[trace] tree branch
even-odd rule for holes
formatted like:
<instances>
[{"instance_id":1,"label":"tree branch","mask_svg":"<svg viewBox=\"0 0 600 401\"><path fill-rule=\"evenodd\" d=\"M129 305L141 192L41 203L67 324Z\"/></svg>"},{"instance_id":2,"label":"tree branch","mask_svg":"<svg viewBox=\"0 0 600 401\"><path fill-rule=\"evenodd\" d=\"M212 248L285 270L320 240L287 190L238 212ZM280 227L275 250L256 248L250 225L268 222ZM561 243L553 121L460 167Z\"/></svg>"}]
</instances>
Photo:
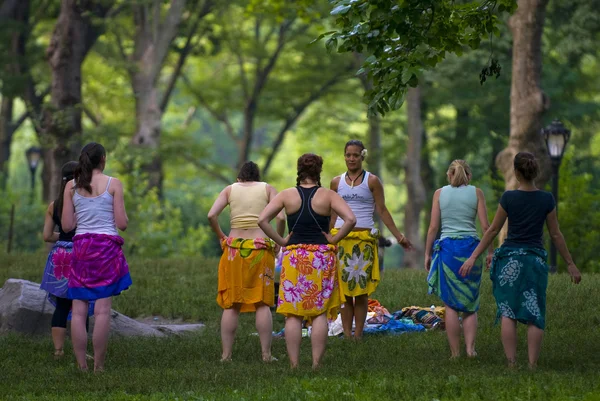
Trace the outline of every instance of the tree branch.
<instances>
[{"instance_id":1,"label":"tree branch","mask_svg":"<svg viewBox=\"0 0 600 401\"><path fill-rule=\"evenodd\" d=\"M210 11L212 7L212 1L208 0L204 2L203 6L194 22L190 31L186 39L186 42L182 50L180 51L178 61L170 77L167 87L160 103L160 108L163 113L165 112L168 105L169 100L178 78L179 78L187 57L195 45L192 45L192 41L198 29L200 22ZM192 14L196 11L194 6Z\"/></svg>"},{"instance_id":2,"label":"tree branch","mask_svg":"<svg viewBox=\"0 0 600 401\"><path fill-rule=\"evenodd\" d=\"M82 105L82 110L84 113L97 128L100 124L100 119L93 114L91 110L89 110L89 108L84 105Z\"/></svg>"},{"instance_id":3,"label":"tree branch","mask_svg":"<svg viewBox=\"0 0 600 401\"><path fill-rule=\"evenodd\" d=\"M192 94L205 109L218 121L224 124L227 133L230 138L237 143L239 142L239 138L236 136L235 131L228 118L227 114L224 112L220 112L210 106L206 100L193 86L189 79L185 74L182 74L182 78L188 88Z\"/></svg>"},{"instance_id":4,"label":"tree branch","mask_svg":"<svg viewBox=\"0 0 600 401\"><path fill-rule=\"evenodd\" d=\"M152 65L150 69L150 77L152 82L156 83L158 77L168 53L169 48L176 34L181 21L186 1L184 0L172 0L167 16L163 24L161 24L157 40L155 43L154 59L152 61Z\"/></svg>"},{"instance_id":5,"label":"tree branch","mask_svg":"<svg viewBox=\"0 0 600 401\"><path fill-rule=\"evenodd\" d=\"M216 170L214 166L210 166L200 161L199 157L192 157L192 155L184 154L181 156L187 161L204 171L211 176L226 184L231 184L232 180L231 178L227 177L221 173Z\"/></svg>"},{"instance_id":6,"label":"tree branch","mask_svg":"<svg viewBox=\"0 0 600 401\"><path fill-rule=\"evenodd\" d=\"M316 91L312 92L306 100L294 107L294 111L290 114L279 131L274 141L264 167L262 171L265 178L284 139L287 132L296 122L310 104L311 104L326 94L329 89L342 80L345 76L345 74L336 74L320 86ZM352 66L349 66L348 71L352 70Z\"/></svg>"}]
</instances>

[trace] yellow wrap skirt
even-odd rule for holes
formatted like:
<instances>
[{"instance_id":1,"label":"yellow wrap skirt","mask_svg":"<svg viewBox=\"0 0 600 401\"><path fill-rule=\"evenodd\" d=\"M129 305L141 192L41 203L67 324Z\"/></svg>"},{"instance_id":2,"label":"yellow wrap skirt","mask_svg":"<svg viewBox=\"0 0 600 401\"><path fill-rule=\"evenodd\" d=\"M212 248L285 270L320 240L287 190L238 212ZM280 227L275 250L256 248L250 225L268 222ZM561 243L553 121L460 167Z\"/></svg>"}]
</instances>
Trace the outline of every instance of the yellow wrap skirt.
<instances>
[{"instance_id":1,"label":"yellow wrap skirt","mask_svg":"<svg viewBox=\"0 0 600 401\"><path fill-rule=\"evenodd\" d=\"M219 264L218 279L218 288L217 303L224 309L232 308L236 303L241 305L240 312L254 312L256 308L255 304L263 303L269 306L274 306L274 275L275 265L274 244L270 239L260 238L253 239L233 238L226 238L221 244L223 251Z\"/></svg>"},{"instance_id":2,"label":"yellow wrap skirt","mask_svg":"<svg viewBox=\"0 0 600 401\"><path fill-rule=\"evenodd\" d=\"M343 294L348 297L354 297L362 295L371 295L376 289L380 281L378 250L378 246L379 230L374 230L370 231L365 230L361 231L352 231L343 239L338 244L339 274L340 287ZM336 229L332 229L330 234L334 235L339 231Z\"/></svg>"},{"instance_id":3,"label":"yellow wrap skirt","mask_svg":"<svg viewBox=\"0 0 600 401\"><path fill-rule=\"evenodd\" d=\"M337 247L333 245L314 245L301 244L288 246L283 249L282 268L280 282L277 312L286 316L299 316L311 321L313 317L326 313L329 319L334 319L338 316L339 307L343 301L339 288L337 272Z\"/></svg>"}]
</instances>

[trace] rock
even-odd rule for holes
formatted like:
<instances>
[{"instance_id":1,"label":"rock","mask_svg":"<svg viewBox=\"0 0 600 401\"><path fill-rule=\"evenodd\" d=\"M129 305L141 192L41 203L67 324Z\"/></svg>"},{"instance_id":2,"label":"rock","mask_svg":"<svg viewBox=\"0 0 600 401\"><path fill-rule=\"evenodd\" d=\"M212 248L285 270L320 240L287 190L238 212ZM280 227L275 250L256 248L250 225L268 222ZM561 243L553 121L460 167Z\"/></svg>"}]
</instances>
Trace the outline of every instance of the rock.
<instances>
[{"instance_id":1,"label":"rock","mask_svg":"<svg viewBox=\"0 0 600 401\"><path fill-rule=\"evenodd\" d=\"M39 285L30 281L18 279L8 279L0 290L0 333L13 332L36 335L49 335L50 331L51 321L54 308L47 299L47 295L45 291L39 289Z\"/></svg>"},{"instance_id":2,"label":"rock","mask_svg":"<svg viewBox=\"0 0 600 401\"><path fill-rule=\"evenodd\" d=\"M8 279L0 290L0 333L15 332L32 335L50 335L51 320L54 309L53 305L48 302L46 292L40 289L38 284L30 281L18 279ZM111 310L111 336L120 336L129 337L133 336L158 337L200 331L204 326L203 324L147 324L128 317L114 310ZM94 322L93 316L90 320L90 328L89 333L91 338Z\"/></svg>"}]
</instances>

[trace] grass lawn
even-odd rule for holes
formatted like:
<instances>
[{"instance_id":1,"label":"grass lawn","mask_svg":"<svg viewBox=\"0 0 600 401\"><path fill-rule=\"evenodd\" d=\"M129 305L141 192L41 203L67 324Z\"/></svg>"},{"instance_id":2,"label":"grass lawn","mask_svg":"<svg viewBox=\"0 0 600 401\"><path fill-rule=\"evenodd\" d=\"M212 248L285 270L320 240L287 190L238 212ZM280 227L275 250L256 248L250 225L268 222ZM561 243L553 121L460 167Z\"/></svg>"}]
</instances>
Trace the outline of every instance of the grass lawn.
<instances>
[{"instance_id":1,"label":"grass lawn","mask_svg":"<svg viewBox=\"0 0 600 401\"><path fill-rule=\"evenodd\" d=\"M30 338L16 335L0 336L0 400L388 400L600 400L600 295L594 289L600 288L600 275L584 275L580 286L571 285L567 275L551 276L548 292L547 327L538 371L531 373L526 368L525 326L519 328L519 369L512 371L505 368L499 326L494 326L495 307L488 276L483 280L477 360L450 360L444 332L415 333L398 336L370 336L358 344L331 337L322 369L315 373L310 370L310 344L308 339L303 342L301 368L296 372L289 371L284 339L273 339L274 354L280 360L272 364L261 363L258 337L254 336L253 315L243 315L234 351L234 362L220 364L219 320L221 311L215 302L217 261L211 260L184 258L164 260L131 259L130 264L133 280L132 289L116 298L113 307L131 317L159 316L204 322L207 328L200 334L164 339L114 339L110 341L105 374L99 375L78 373L76 369L70 343L66 345L66 357L61 361L52 360L53 347L50 338ZM439 304L439 299L426 294L425 271L386 271L382 282L374 296L392 312L406 306ZM0 255L0 283L9 278L23 278L39 282L46 255ZM283 319L276 314L273 328L278 332L283 326Z\"/></svg>"}]
</instances>

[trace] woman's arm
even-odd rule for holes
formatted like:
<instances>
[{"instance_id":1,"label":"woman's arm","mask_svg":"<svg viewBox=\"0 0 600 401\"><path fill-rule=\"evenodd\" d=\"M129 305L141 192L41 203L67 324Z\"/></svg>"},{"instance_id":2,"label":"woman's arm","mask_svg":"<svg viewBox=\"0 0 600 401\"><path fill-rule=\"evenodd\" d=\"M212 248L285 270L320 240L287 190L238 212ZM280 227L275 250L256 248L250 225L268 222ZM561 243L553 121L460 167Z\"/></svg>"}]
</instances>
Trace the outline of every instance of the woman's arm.
<instances>
[{"instance_id":1,"label":"woman's arm","mask_svg":"<svg viewBox=\"0 0 600 401\"><path fill-rule=\"evenodd\" d=\"M385 204L385 198L383 186L379 178L371 173L369 180L369 186L372 191L375 203L375 208L382 221L396 239L399 244L405 249L412 249L413 247L409 240L399 231L394 222L392 217Z\"/></svg>"},{"instance_id":2,"label":"woman's arm","mask_svg":"<svg viewBox=\"0 0 600 401\"><path fill-rule=\"evenodd\" d=\"M46 211L45 216L43 231L43 238L45 242L54 242L58 241L59 233L54 231L55 225L56 225L53 219L54 206L54 202L51 202Z\"/></svg>"},{"instance_id":3,"label":"woman's arm","mask_svg":"<svg viewBox=\"0 0 600 401\"><path fill-rule=\"evenodd\" d=\"M498 206L497 212L491 225L485 233L479 244L468 259L464 262L459 271L459 274L466 277L470 272L477 259L492 242L499 233L507 218L507 214L500 204Z\"/></svg>"},{"instance_id":4,"label":"woman's arm","mask_svg":"<svg viewBox=\"0 0 600 401\"><path fill-rule=\"evenodd\" d=\"M69 181L65 187L63 195L63 207L61 219L61 227L64 232L69 232L73 230L76 226L74 206L72 197L73 195L73 181Z\"/></svg>"},{"instance_id":5,"label":"woman's arm","mask_svg":"<svg viewBox=\"0 0 600 401\"><path fill-rule=\"evenodd\" d=\"M487 231L489 227L487 212L487 208L484 194L482 190L476 187L477 202L478 200L477 209L477 213L483 233ZM492 240L488 249L488 254L486 258L486 265L489 269L493 256L494 248Z\"/></svg>"},{"instance_id":6,"label":"woman's arm","mask_svg":"<svg viewBox=\"0 0 600 401\"><path fill-rule=\"evenodd\" d=\"M278 234L283 237L285 233L286 223L286 215L282 209L276 216L276 229ZM274 199L278 192L275 188L270 185L267 185L268 201L270 202Z\"/></svg>"},{"instance_id":7,"label":"woman's arm","mask_svg":"<svg viewBox=\"0 0 600 401\"><path fill-rule=\"evenodd\" d=\"M123 186L121 181L115 178L111 179L111 185L114 189L113 202L113 206L115 219L115 223L118 229L122 231L126 230L128 226L128 217L126 213L125 207L124 196L124 191Z\"/></svg>"},{"instance_id":8,"label":"woman's arm","mask_svg":"<svg viewBox=\"0 0 600 401\"><path fill-rule=\"evenodd\" d=\"M439 200L441 189L435 191L432 202L431 216L430 223L427 235L425 250L425 269L429 272L431 263L433 243L436 237L439 230L441 213L439 204Z\"/></svg>"},{"instance_id":9,"label":"woman's arm","mask_svg":"<svg viewBox=\"0 0 600 401\"><path fill-rule=\"evenodd\" d=\"M284 208L285 190L275 196L261 213L258 219L258 224L265 234L276 242L279 246L286 246L291 235L291 231L285 239L270 225L271 220L281 212Z\"/></svg>"},{"instance_id":10,"label":"woman's arm","mask_svg":"<svg viewBox=\"0 0 600 401\"><path fill-rule=\"evenodd\" d=\"M567 264L568 272L571 277L573 282L577 284L581 281L581 275L575 264L569 251L563 235L559 228L559 224L557 218L556 207L546 216L546 222L552 241Z\"/></svg>"},{"instance_id":11,"label":"woman's arm","mask_svg":"<svg viewBox=\"0 0 600 401\"><path fill-rule=\"evenodd\" d=\"M336 244L342 239L347 236L349 232L353 229L356 224L356 217L346 202L335 192L330 190L329 193L332 212L341 217L344 222L334 237L329 233L323 233L326 237L329 243Z\"/></svg>"},{"instance_id":12,"label":"woman's arm","mask_svg":"<svg viewBox=\"0 0 600 401\"><path fill-rule=\"evenodd\" d=\"M330 183L330 189L335 192L337 193L338 187L341 177L342 176L338 176L333 178ZM332 210L330 217L330 230L334 227L337 220L337 214Z\"/></svg>"},{"instance_id":13,"label":"woman's arm","mask_svg":"<svg viewBox=\"0 0 600 401\"><path fill-rule=\"evenodd\" d=\"M208 218L211 228L219 240L220 241L227 237L223 232L220 226L218 221L218 217L228 204L229 195L231 186L227 186L226 188L222 190L217 198L213 204L208 214Z\"/></svg>"}]
</instances>

